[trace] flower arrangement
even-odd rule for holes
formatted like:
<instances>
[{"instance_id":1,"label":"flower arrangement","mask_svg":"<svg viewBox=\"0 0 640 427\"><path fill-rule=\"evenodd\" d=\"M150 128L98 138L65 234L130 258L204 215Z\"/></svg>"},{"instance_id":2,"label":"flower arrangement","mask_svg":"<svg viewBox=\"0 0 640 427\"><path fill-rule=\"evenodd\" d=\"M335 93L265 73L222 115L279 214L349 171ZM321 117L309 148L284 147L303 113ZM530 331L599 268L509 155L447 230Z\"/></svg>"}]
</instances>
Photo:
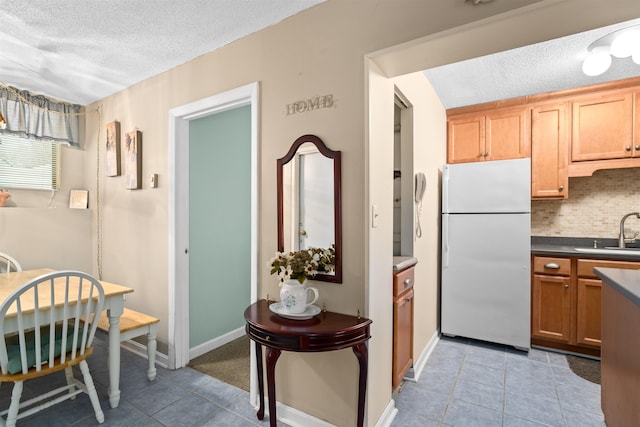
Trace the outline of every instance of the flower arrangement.
<instances>
[{"instance_id":1,"label":"flower arrangement","mask_svg":"<svg viewBox=\"0 0 640 427\"><path fill-rule=\"evenodd\" d=\"M277 274L280 286L290 279L295 279L302 284L309 278L313 277L320 272L330 273L334 271L335 265L335 248L333 244L329 249L317 248L311 248L287 253L281 252L276 252L275 257L270 260L271 274Z\"/></svg>"}]
</instances>

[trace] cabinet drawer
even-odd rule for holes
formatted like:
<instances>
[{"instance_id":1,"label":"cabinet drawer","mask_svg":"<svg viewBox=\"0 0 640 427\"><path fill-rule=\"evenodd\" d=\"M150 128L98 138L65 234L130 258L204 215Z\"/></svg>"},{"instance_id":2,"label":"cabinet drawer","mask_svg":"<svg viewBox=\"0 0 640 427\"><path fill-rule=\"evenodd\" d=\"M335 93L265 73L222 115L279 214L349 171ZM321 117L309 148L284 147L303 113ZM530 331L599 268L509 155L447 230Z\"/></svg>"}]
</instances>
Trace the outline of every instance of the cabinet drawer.
<instances>
[{"instance_id":1,"label":"cabinet drawer","mask_svg":"<svg viewBox=\"0 0 640 427\"><path fill-rule=\"evenodd\" d=\"M393 296L397 297L409 289L413 288L414 282L414 267L411 267L396 273L393 276Z\"/></svg>"},{"instance_id":2,"label":"cabinet drawer","mask_svg":"<svg viewBox=\"0 0 640 427\"><path fill-rule=\"evenodd\" d=\"M548 274L557 275L561 275L566 276L570 275L571 265L571 261L569 258L543 257L535 256L533 265L534 273Z\"/></svg>"},{"instance_id":3,"label":"cabinet drawer","mask_svg":"<svg viewBox=\"0 0 640 427\"><path fill-rule=\"evenodd\" d=\"M622 261L605 260L583 259L578 259L577 264L577 273L578 277L594 278L598 278L593 271L593 268L599 267L600 268L636 269L640 269L640 262Z\"/></svg>"}]
</instances>

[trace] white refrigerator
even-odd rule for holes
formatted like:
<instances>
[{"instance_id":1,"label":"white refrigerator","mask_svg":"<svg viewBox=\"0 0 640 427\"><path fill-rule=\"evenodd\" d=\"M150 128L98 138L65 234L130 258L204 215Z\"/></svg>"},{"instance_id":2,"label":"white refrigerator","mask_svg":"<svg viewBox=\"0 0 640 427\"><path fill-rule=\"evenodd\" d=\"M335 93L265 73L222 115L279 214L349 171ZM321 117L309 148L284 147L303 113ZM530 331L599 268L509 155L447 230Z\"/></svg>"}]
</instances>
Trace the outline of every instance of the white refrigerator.
<instances>
[{"instance_id":1,"label":"white refrigerator","mask_svg":"<svg viewBox=\"0 0 640 427\"><path fill-rule=\"evenodd\" d=\"M530 212L531 174L530 159L522 159L443 165L442 221L441 333L451 336L459 336L508 345L527 351L530 347Z\"/></svg>"}]
</instances>

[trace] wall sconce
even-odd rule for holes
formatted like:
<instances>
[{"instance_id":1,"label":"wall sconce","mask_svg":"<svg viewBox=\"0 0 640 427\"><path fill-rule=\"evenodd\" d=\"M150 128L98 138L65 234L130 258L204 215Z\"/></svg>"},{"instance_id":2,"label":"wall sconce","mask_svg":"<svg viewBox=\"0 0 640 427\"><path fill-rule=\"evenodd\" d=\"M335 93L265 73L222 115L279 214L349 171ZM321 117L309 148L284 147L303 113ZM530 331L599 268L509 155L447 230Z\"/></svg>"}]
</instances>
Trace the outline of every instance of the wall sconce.
<instances>
[{"instance_id":1,"label":"wall sconce","mask_svg":"<svg viewBox=\"0 0 640 427\"><path fill-rule=\"evenodd\" d=\"M592 76L597 76L602 74L609 69L612 63L612 57L621 58L631 57L632 61L636 64L640 65L640 26L633 26L615 31L600 38L589 45L588 50L590 54L584 61L582 68L585 75Z\"/></svg>"},{"instance_id":2,"label":"wall sconce","mask_svg":"<svg viewBox=\"0 0 640 427\"><path fill-rule=\"evenodd\" d=\"M6 127L6 121L4 117L0 111L0 129L5 129Z\"/></svg>"}]
</instances>

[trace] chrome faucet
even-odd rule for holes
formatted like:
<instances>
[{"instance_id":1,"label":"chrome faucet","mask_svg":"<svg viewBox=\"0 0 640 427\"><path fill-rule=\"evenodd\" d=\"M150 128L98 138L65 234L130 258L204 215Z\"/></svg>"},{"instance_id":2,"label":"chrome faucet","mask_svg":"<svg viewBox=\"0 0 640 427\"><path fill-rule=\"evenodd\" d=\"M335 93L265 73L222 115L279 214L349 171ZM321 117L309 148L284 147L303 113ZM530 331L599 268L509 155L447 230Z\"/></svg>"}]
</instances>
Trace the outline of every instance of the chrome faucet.
<instances>
[{"instance_id":1,"label":"chrome faucet","mask_svg":"<svg viewBox=\"0 0 640 427\"><path fill-rule=\"evenodd\" d=\"M640 214L639 212L635 212L633 213L629 213L623 216L620 222L619 244L618 245L619 248L625 248L625 244L627 240L625 237L624 230L624 224L626 219L631 216L635 216L640 219ZM629 243L630 242L635 240L635 234L633 239L629 239Z\"/></svg>"}]
</instances>

